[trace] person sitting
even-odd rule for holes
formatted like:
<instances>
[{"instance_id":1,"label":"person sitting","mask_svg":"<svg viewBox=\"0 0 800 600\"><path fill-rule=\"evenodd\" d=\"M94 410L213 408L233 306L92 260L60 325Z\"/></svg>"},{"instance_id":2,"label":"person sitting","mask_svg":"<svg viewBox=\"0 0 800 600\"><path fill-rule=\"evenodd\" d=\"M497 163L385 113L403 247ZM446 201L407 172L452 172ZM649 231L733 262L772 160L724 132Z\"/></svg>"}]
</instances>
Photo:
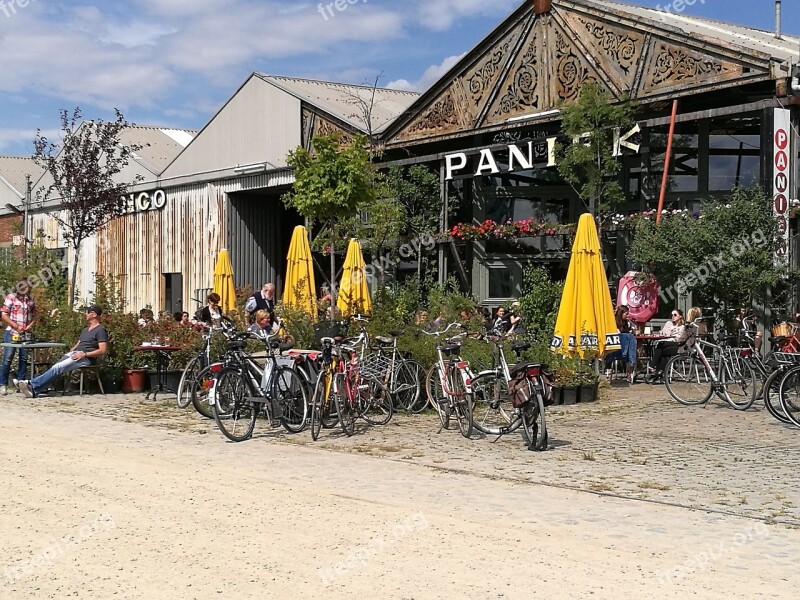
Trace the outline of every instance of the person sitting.
<instances>
[{"instance_id":1,"label":"person sitting","mask_svg":"<svg viewBox=\"0 0 800 600\"><path fill-rule=\"evenodd\" d=\"M97 305L92 305L86 308L85 317L88 325L79 334L78 341L59 361L42 374L28 381L17 381L18 387L27 398L34 398L48 386L51 381L65 373L94 364L97 357L104 355L107 351L109 338L108 333L104 326L99 323L99 318L102 314L102 308Z\"/></svg>"},{"instance_id":2,"label":"person sitting","mask_svg":"<svg viewBox=\"0 0 800 600\"><path fill-rule=\"evenodd\" d=\"M499 306L496 312L496 317L492 328L503 335L507 334L511 329L512 326L511 321L511 317L503 306Z\"/></svg>"},{"instance_id":3,"label":"person sitting","mask_svg":"<svg viewBox=\"0 0 800 600\"><path fill-rule=\"evenodd\" d=\"M145 327L150 324L154 322L154 314L152 310L147 308L144 308L139 311L139 316L138 323L140 327Z\"/></svg>"},{"instance_id":4,"label":"person sitting","mask_svg":"<svg viewBox=\"0 0 800 600\"><path fill-rule=\"evenodd\" d=\"M263 337L277 332L280 325L273 311L263 309L259 309L254 314L254 323L248 327L248 332L255 333Z\"/></svg>"},{"instance_id":5,"label":"person sitting","mask_svg":"<svg viewBox=\"0 0 800 600\"><path fill-rule=\"evenodd\" d=\"M629 307L625 304L617 306L615 313L615 322L620 334L620 343L621 349L612 353L606 357L606 369L609 370L614 360L623 359L626 365L626 378L630 383L634 382L637 359L637 342L632 331L631 323L628 319Z\"/></svg>"},{"instance_id":6,"label":"person sitting","mask_svg":"<svg viewBox=\"0 0 800 600\"><path fill-rule=\"evenodd\" d=\"M191 320L190 321L190 316L189 312L185 311L184 310L181 314L181 318L180 323L181 325L192 326L193 324Z\"/></svg>"},{"instance_id":7,"label":"person sitting","mask_svg":"<svg viewBox=\"0 0 800 600\"><path fill-rule=\"evenodd\" d=\"M659 342L655 347L648 369L649 374L647 382L654 383L662 377L664 367L669 359L685 349L685 343L689 336L689 331L687 331L684 320L684 313L679 309L673 309L670 322L666 323L661 331L662 335L670 338Z\"/></svg>"}]
</instances>

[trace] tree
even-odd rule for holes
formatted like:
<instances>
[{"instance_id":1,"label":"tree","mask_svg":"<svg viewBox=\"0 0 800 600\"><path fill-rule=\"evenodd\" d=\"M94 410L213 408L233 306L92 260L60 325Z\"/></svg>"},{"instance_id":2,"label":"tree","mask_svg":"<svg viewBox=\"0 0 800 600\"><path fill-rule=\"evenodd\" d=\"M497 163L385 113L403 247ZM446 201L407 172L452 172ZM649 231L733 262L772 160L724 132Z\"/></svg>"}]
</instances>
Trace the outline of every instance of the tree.
<instances>
[{"instance_id":1,"label":"tree","mask_svg":"<svg viewBox=\"0 0 800 600\"><path fill-rule=\"evenodd\" d=\"M418 270L418 280L423 281L423 263L429 252L423 253L426 249L423 240L433 239L439 231L442 207L439 176L422 165L414 165L405 170L394 164L386 174L387 193L404 208L404 225L400 231L408 241L410 240L417 256ZM450 207L452 212L458 207Z\"/></svg>"},{"instance_id":2,"label":"tree","mask_svg":"<svg viewBox=\"0 0 800 600\"><path fill-rule=\"evenodd\" d=\"M369 159L369 154L365 148L366 142L364 136L356 136L349 145L343 145L339 133L326 136L314 137L312 154L300 147L288 154L287 164L294 169L295 179L294 188L283 197L284 203L312 221L316 221L323 225L325 241L330 247L332 296L330 305L335 306L335 244L340 239L336 235L337 227L341 221L355 215L359 210L373 202L376 197L375 170ZM335 311L331 310L332 318Z\"/></svg>"},{"instance_id":3,"label":"tree","mask_svg":"<svg viewBox=\"0 0 800 600\"><path fill-rule=\"evenodd\" d=\"M562 107L562 133L574 142L562 149L563 156L558 163L559 174L575 191L593 215L609 211L624 200L624 193L618 181L621 163L614 155L614 131L624 131L632 127L634 106L629 100L619 104L612 104L612 98L595 83L588 83L581 88L580 96L576 103Z\"/></svg>"},{"instance_id":4,"label":"tree","mask_svg":"<svg viewBox=\"0 0 800 600\"><path fill-rule=\"evenodd\" d=\"M120 143L119 134L130 125L119 111L115 109L115 118L110 121L100 120L81 122L81 111L78 106L71 115L65 110L60 111L62 140L60 144L50 142L38 129L34 141L34 161L48 173L53 182L37 190L37 200L43 202L55 198L59 203L47 212L58 223L66 243L73 252L72 272L68 306L75 308L77 268L82 244L110 221L123 213L125 196L130 185L144 179L139 175L130 183L117 181L119 175L129 162L131 155L143 147L139 145L126 146Z\"/></svg>"},{"instance_id":5,"label":"tree","mask_svg":"<svg viewBox=\"0 0 800 600\"><path fill-rule=\"evenodd\" d=\"M666 302L692 291L695 297L695 304L706 306L710 304L731 308L766 300L766 290L789 275L788 269L775 264L774 255L777 226L772 214L772 201L759 188L734 190L729 198L723 201L706 201L698 214L694 215L682 210L663 214L659 225L649 220L642 220L637 224L628 254L630 259L642 266L645 271L655 274L662 285L662 297Z\"/></svg>"}]
</instances>

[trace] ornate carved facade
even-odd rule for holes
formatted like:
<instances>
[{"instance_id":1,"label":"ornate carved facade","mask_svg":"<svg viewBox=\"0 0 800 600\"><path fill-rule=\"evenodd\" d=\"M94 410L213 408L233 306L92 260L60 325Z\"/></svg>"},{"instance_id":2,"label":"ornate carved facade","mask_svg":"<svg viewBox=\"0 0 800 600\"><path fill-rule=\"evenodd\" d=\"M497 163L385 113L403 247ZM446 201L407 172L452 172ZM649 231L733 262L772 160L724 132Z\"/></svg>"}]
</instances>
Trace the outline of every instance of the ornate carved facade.
<instances>
[{"instance_id":1,"label":"ornate carved facade","mask_svg":"<svg viewBox=\"0 0 800 600\"><path fill-rule=\"evenodd\" d=\"M467 133L504 123L510 119L556 108L562 103L575 101L585 83L595 81L617 99L629 96L642 103L660 101L730 84L744 77L753 80L770 78L769 58L745 54L731 45L709 43L708 39L696 38L657 22L636 17L622 9L601 11L597 4L555 0L549 13L535 16L532 3L528 3L503 23L487 41L464 58L447 79L427 92L387 132L388 143Z\"/></svg>"}]
</instances>

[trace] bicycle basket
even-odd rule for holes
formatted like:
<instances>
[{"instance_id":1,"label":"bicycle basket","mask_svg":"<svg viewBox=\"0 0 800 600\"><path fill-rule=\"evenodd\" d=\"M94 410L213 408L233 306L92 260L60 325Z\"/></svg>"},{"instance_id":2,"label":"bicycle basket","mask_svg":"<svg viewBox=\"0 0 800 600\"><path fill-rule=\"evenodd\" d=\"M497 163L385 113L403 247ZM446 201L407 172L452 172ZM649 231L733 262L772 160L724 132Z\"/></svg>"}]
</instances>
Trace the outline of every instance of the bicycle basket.
<instances>
[{"instance_id":1,"label":"bicycle basket","mask_svg":"<svg viewBox=\"0 0 800 600\"><path fill-rule=\"evenodd\" d=\"M349 321L333 321L325 320L313 325L317 346L321 348L322 342L322 338L328 337L332 338L339 337L346 337Z\"/></svg>"},{"instance_id":2,"label":"bicycle basket","mask_svg":"<svg viewBox=\"0 0 800 600\"><path fill-rule=\"evenodd\" d=\"M359 371L363 377L370 379L383 379L388 372L391 366L391 361L389 357L382 354L375 353L365 356L359 363Z\"/></svg>"}]
</instances>

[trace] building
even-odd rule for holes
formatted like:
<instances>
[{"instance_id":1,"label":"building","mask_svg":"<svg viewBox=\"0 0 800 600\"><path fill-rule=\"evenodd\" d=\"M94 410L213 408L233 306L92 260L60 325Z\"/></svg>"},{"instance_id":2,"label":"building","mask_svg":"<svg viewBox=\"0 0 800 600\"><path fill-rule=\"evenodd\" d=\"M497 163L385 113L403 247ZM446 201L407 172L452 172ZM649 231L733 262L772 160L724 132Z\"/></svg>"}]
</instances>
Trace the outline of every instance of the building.
<instances>
[{"instance_id":1,"label":"building","mask_svg":"<svg viewBox=\"0 0 800 600\"><path fill-rule=\"evenodd\" d=\"M586 208L552 166L551 141L559 132L559 107L576 99L584 83L595 82L619 101L629 95L640 104L639 133L622 144L623 180L629 212L657 207L673 101L678 100L674 147L665 204L669 208L694 208L700 199L724 195L736 186L760 184L775 197L775 218L784 225L785 257L791 254L788 203L798 197L798 123L800 119L800 38L604 0L526 0L423 95L378 88L372 105L370 87L253 74L190 142L160 162L151 157L150 176L131 190L130 213L116 220L93 241L82 262L81 290L90 290L93 273L120 275L129 309L147 305L171 311L196 308L212 284L213 265L219 248L230 250L238 286L274 281L279 288L291 229L303 219L284 207L280 199L294 181L285 156L320 133L367 134L385 146L384 164L423 164L440 173L444 201L457 207L457 217L443 225L535 218L556 223L574 222ZM455 274L467 291L491 306L519 295L523 265L530 260L541 261L557 273L566 267L570 249L561 237L551 236L527 240L521 247L509 248L492 240L443 243L439 249L440 275ZM48 216L38 212L32 219L57 248L59 235Z\"/></svg>"}]
</instances>

